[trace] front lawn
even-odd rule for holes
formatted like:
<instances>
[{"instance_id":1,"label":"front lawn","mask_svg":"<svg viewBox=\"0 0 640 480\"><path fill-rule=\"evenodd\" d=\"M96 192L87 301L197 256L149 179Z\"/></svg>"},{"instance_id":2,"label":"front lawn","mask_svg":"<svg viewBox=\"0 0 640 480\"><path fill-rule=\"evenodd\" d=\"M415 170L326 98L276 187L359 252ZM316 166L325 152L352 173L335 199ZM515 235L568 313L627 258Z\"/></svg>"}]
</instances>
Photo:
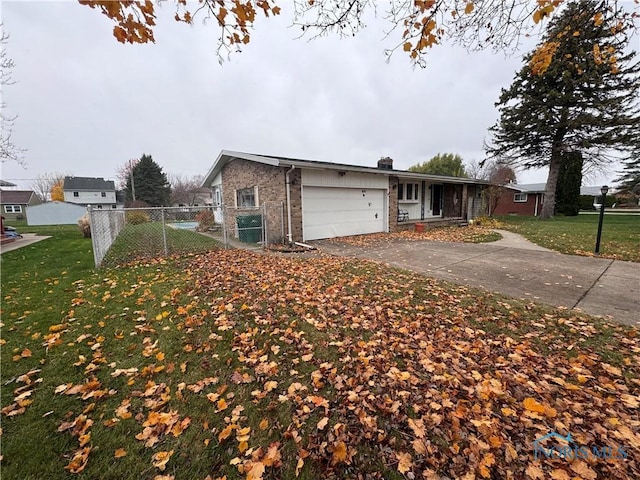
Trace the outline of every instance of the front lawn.
<instances>
[{"instance_id":1,"label":"front lawn","mask_svg":"<svg viewBox=\"0 0 640 480\"><path fill-rule=\"evenodd\" d=\"M151 479L282 478L635 478L640 468L640 342L637 329L445 283L362 260L323 256L299 258L226 249L172 259L148 260L112 269L91 270L90 240L54 238L2 255L2 475L7 478ZM576 447L622 448L627 457L607 461L596 458L534 460L533 441L552 431L571 436ZM56 261L41 261L55 245L68 245Z\"/></svg>"},{"instance_id":2,"label":"front lawn","mask_svg":"<svg viewBox=\"0 0 640 480\"><path fill-rule=\"evenodd\" d=\"M527 216L507 216L497 217L503 228L520 234L538 245L567 254L593 256L598 226L598 215L592 214L584 214L572 217L555 217L551 219L545 220ZM601 257L640 262L640 216L617 214L604 214L600 251Z\"/></svg>"}]
</instances>

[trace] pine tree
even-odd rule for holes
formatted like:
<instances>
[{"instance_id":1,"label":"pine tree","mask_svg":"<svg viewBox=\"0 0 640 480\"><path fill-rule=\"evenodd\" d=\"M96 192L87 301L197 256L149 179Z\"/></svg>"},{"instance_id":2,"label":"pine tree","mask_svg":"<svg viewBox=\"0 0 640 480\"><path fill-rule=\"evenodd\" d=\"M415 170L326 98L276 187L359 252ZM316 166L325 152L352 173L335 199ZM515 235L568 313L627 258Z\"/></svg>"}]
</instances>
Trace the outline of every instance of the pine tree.
<instances>
[{"instance_id":1,"label":"pine tree","mask_svg":"<svg viewBox=\"0 0 640 480\"><path fill-rule=\"evenodd\" d=\"M490 129L493 139L487 149L490 156L524 169L549 167L542 218L552 217L555 209L556 187L562 164L573 157L572 152L581 154L585 165L600 165L615 161L616 155L630 156L640 140L640 108L638 100L640 89L640 63L635 60L635 52L625 51L629 41L628 32L615 21L616 11L602 9L602 3L595 0L582 0L567 4L562 12L551 21L542 42L535 51L525 56L524 65L508 89L503 89L497 106L501 115L498 123Z\"/></svg>"},{"instance_id":2,"label":"pine tree","mask_svg":"<svg viewBox=\"0 0 640 480\"><path fill-rule=\"evenodd\" d=\"M169 205L170 199L170 186L165 173L163 173L162 168L154 161L150 155L143 154L139 161L133 169L133 188L131 176L127 179L126 188L126 197L127 201L144 202L151 206L165 206Z\"/></svg>"},{"instance_id":3,"label":"pine tree","mask_svg":"<svg viewBox=\"0 0 640 480\"><path fill-rule=\"evenodd\" d=\"M559 214L567 216L574 216L578 215L580 208L580 190L582 179L583 158L580 152L567 152L563 154L563 160L561 164L556 189L556 203L555 214Z\"/></svg>"}]
</instances>

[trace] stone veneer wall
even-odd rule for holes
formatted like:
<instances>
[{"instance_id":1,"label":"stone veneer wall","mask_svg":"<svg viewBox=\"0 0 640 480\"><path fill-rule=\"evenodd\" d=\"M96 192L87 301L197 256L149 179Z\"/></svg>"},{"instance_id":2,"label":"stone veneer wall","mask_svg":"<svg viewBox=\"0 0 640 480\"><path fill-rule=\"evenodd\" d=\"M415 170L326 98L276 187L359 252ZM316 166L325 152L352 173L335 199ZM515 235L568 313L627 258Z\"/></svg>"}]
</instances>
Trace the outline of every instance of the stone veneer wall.
<instances>
[{"instance_id":1,"label":"stone veneer wall","mask_svg":"<svg viewBox=\"0 0 640 480\"><path fill-rule=\"evenodd\" d=\"M394 232L402 230L401 223L399 228L398 215L398 192L397 190L399 181L397 177L389 176L389 196L388 200L389 214L389 232Z\"/></svg>"},{"instance_id":2,"label":"stone veneer wall","mask_svg":"<svg viewBox=\"0 0 640 480\"><path fill-rule=\"evenodd\" d=\"M234 159L222 168L222 189L223 203L229 207L234 207L236 203L235 195L237 190L258 186L258 203L261 205L266 202L270 205L284 204L284 232L285 239L287 234L286 185L286 167L278 167L240 159ZM301 172L299 168L290 173L291 187L290 191L292 214L292 235L294 241L302 241L301 181ZM267 208L267 224L277 229L281 223L281 215L282 209L274 208ZM282 239L276 237L271 235L270 241L277 241ZM228 224L227 228L235 228L234 224Z\"/></svg>"}]
</instances>

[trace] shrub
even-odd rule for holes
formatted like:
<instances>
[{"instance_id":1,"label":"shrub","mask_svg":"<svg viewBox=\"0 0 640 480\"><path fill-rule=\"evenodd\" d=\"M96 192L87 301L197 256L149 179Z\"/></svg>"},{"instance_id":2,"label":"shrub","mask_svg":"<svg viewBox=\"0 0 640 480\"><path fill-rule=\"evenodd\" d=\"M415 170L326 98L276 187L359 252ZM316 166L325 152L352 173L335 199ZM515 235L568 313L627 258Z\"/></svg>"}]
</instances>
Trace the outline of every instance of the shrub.
<instances>
[{"instance_id":1,"label":"shrub","mask_svg":"<svg viewBox=\"0 0 640 480\"><path fill-rule=\"evenodd\" d=\"M499 221L493 218L485 216L481 216L473 219L470 223L474 225L479 226L490 228L499 228L501 225Z\"/></svg>"},{"instance_id":2,"label":"shrub","mask_svg":"<svg viewBox=\"0 0 640 480\"><path fill-rule=\"evenodd\" d=\"M84 215L83 217L79 219L77 223L78 223L79 229L82 233L85 238L89 238L91 237L91 233L90 222L88 215Z\"/></svg>"},{"instance_id":3,"label":"shrub","mask_svg":"<svg viewBox=\"0 0 640 480\"><path fill-rule=\"evenodd\" d=\"M150 218L148 214L144 211L128 211L126 214L126 224L136 225L150 222Z\"/></svg>"},{"instance_id":4,"label":"shrub","mask_svg":"<svg viewBox=\"0 0 640 480\"><path fill-rule=\"evenodd\" d=\"M213 212L210 210L204 210L195 215L195 219L198 223L197 230L202 231L206 231L215 225L215 218Z\"/></svg>"}]
</instances>

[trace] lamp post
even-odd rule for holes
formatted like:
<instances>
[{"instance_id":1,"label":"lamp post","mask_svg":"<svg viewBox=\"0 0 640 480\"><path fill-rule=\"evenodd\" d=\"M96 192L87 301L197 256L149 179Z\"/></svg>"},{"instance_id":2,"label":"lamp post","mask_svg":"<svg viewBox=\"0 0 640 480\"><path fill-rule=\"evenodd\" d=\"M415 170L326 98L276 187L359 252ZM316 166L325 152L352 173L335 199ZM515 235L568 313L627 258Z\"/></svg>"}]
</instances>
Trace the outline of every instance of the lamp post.
<instances>
[{"instance_id":1,"label":"lamp post","mask_svg":"<svg viewBox=\"0 0 640 480\"><path fill-rule=\"evenodd\" d=\"M601 187L602 200L601 201L599 219L597 234L596 244L595 249L595 254L599 254L602 229L604 213L606 196L608 192L609 188L607 185Z\"/></svg>"}]
</instances>

